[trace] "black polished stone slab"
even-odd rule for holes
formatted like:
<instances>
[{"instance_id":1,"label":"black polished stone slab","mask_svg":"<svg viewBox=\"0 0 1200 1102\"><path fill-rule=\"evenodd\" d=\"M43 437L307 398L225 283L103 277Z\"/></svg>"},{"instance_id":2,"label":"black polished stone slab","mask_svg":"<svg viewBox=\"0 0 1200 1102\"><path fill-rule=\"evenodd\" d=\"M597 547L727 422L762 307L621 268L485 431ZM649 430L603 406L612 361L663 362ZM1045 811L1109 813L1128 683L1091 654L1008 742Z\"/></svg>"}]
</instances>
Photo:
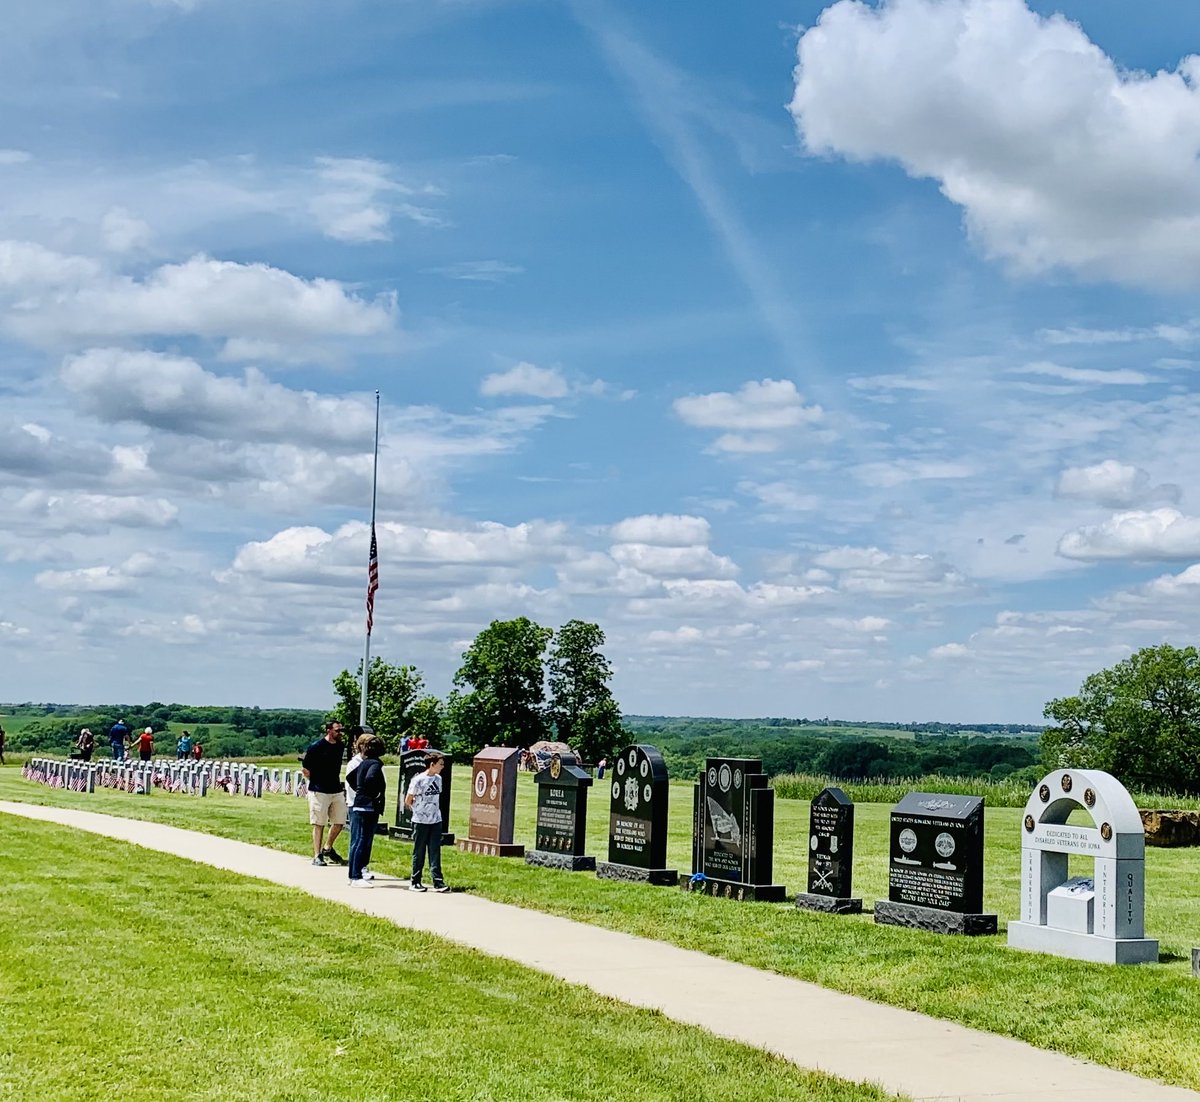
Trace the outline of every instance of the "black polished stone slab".
<instances>
[{"instance_id":1,"label":"black polished stone slab","mask_svg":"<svg viewBox=\"0 0 1200 1102\"><path fill-rule=\"evenodd\" d=\"M610 802L608 860L597 865L597 873L601 878L628 880L670 886L678 882L678 871L666 868L666 857L669 781L667 768L660 752L654 746L634 744L626 747L615 756L608 781Z\"/></svg>"},{"instance_id":2,"label":"black polished stone slab","mask_svg":"<svg viewBox=\"0 0 1200 1102\"><path fill-rule=\"evenodd\" d=\"M854 833L854 804L840 787L830 786L819 792L810 805L808 883L807 894L847 900L852 895L853 847Z\"/></svg>"},{"instance_id":3,"label":"black polished stone slab","mask_svg":"<svg viewBox=\"0 0 1200 1102\"><path fill-rule=\"evenodd\" d=\"M679 886L685 891L741 901L782 903L786 901L786 889L783 885L761 884L751 884L706 877L702 879L684 879Z\"/></svg>"},{"instance_id":4,"label":"black polished stone slab","mask_svg":"<svg viewBox=\"0 0 1200 1102\"><path fill-rule=\"evenodd\" d=\"M984 801L979 797L915 792L906 795L892 810L890 830L889 902L966 914L982 912L983 885Z\"/></svg>"},{"instance_id":5,"label":"black polished stone slab","mask_svg":"<svg viewBox=\"0 0 1200 1102\"><path fill-rule=\"evenodd\" d=\"M406 751L401 757L400 773L402 788L397 800L395 826L388 832L391 838L410 842L413 836L411 810L406 807L404 797L413 778L426 770L427 764L425 758L428 749ZM455 842L455 835L444 831L450 820L452 768L450 756L444 751L439 751L446 760L441 774L442 788L440 799L443 827L442 846L452 846Z\"/></svg>"},{"instance_id":6,"label":"black polished stone slab","mask_svg":"<svg viewBox=\"0 0 1200 1102\"><path fill-rule=\"evenodd\" d=\"M996 914L963 913L881 900L877 900L874 909L874 919L877 924L895 925L942 934L954 934L972 936L996 934L998 927Z\"/></svg>"},{"instance_id":7,"label":"black polished stone slab","mask_svg":"<svg viewBox=\"0 0 1200 1102\"><path fill-rule=\"evenodd\" d=\"M579 766L578 759L571 753L553 754L548 767L538 772L534 779L537 789L536 845L525 854L525 863L542 867L578 870L595 868L595 857L585 856L588 788L592 785L592 777Z\"/></svg>"}]
</instances>

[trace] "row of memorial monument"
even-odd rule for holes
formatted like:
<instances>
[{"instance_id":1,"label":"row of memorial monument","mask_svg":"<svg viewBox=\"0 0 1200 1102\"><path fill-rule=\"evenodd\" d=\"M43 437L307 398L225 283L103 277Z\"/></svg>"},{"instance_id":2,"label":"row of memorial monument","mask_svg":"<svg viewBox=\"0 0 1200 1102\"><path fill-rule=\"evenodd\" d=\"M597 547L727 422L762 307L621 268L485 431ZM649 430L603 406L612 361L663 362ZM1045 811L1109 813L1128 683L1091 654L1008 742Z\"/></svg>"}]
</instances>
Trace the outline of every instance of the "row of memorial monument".
<instances>
[{"instance_id":1,"label":"row of memorial monument","mask_svg":"<svg viewBox=\"0 0 1200 1102\"><path fill-rule=\"evenodd\" d=\"M1022 820L1021 916L1007 925L1010 946L1106 963L1140 963L1158 960L1158 942L1144 937L1145 839L1140 816L1127 790L1110 774L1091 770L1056 770L1033 789ZM616 757L609 779L608 861L599 862L585 853L588 790L594 780L571 754L555 754L548 769L537 774L536 845L528 852L513 840L518 750L485 747L472 761L469 835L456 843L463 851L494 856L523 856L528 864L571 870L594 870L601 877L670 885L680 882L677 871L667 867L668 773L661 754L652 746L632 745ZM890 813L889 898L874 903L875 922L966 935L997 933L997 915L983 913L984 859L984 801L978 797L912 792ZM772 882L774 794L758 759L709 758L694 790L692 873L682 881L686 889L738 900L785 901L786 887ZM852 893L854 805L838 787L824 789L810 804L808 890L797 895L796 906L837 914L861 913L863 902ZM1069 876L1068 861L1073 854L1094 861L1092 876ZM406 776L423 768L423 754L402 761ZM1077 809L1085 811L1094 825L1068 824ZM450 783L443 790L443 821L449 823ZM406 834L402 811L396 833Z\"/></svg>"}]
</instances>

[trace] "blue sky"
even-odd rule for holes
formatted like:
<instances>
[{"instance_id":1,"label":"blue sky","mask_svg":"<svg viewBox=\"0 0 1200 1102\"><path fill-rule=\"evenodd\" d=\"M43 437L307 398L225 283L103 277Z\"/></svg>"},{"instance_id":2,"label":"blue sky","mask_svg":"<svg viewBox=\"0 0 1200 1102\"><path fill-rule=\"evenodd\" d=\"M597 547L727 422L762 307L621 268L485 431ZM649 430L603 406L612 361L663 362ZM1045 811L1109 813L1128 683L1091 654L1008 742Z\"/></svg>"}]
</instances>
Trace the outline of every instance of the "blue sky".
<instances>
[{"instance_id":1,"label":"blue sky","mask_svg":"<svg viewBox=\"0 0 1200 1102\"><path fill-rule=\"evenodd\" d=\"M604 627L621 705L638 713L1037 721L1044 702L1147 643L1195 643L1200 613L1200 403L1196 396L1200 267L1200 10L1174 3L1026 5L1018 0L725 4L195 0L17 1L0 52L0 516L0 700L153 700L327 706L331 677L361 654L374 389L383 393L376 654L423 669L430 691L445 693L464 647L492 619L524 614L552 627L579 616Z\"/></svg>"}]
</instances>

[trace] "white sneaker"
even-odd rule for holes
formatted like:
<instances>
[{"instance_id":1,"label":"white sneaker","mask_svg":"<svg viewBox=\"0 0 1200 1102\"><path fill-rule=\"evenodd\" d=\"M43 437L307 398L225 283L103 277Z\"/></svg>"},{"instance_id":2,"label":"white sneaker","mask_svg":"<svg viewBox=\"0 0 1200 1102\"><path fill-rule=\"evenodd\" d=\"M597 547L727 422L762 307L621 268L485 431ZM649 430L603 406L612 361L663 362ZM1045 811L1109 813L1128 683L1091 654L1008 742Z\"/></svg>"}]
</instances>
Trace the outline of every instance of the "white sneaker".
<instances>
[{"instance_id":1,"label":"white sneaker","mask_svg":"<svg viewBox=\"0 0 1200 1102\"><path fill-rule=\"evenodd\" d=\"M364 868L362 875L362 879L368 881L372 881L376 879L374 872L369 869Z\"/></svg>"},{"instance_id":2,"label":"white sneaker","mask_svg":"<svg viewBox=\"0 0 1200 1102\"><path fill-rule=\"evenodd\" d=\"M372 888L373 884L364 878L363 879L349 880L349 887L359 889Z\"/></svg>"}]
</instances>

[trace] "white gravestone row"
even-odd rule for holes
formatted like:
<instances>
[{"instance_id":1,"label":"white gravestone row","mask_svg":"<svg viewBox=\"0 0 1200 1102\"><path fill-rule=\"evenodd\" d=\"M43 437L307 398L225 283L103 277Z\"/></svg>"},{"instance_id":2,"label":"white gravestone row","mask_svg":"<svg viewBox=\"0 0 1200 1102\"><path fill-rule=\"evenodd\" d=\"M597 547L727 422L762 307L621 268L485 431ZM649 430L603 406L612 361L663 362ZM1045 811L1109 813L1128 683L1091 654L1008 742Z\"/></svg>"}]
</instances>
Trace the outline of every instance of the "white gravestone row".
<instances>
[{"instance_id":1,"label":"white gravestone row","mask_svg":"<svg viewBox=\"0 0 1200 1102\"><path fill-rule=\"evenodd\" d=\"M91 793L99 787L146 795L155 788L188 795L206 796L211 789L219 789L230 794L259 798L266 793L305 795L307 787L302 773L217 760L196 763L162 759L152 761L83 763L56 759L35 758L28 761L21 772L24 778L52 787Z\"/></svg>"}]
</instances>

